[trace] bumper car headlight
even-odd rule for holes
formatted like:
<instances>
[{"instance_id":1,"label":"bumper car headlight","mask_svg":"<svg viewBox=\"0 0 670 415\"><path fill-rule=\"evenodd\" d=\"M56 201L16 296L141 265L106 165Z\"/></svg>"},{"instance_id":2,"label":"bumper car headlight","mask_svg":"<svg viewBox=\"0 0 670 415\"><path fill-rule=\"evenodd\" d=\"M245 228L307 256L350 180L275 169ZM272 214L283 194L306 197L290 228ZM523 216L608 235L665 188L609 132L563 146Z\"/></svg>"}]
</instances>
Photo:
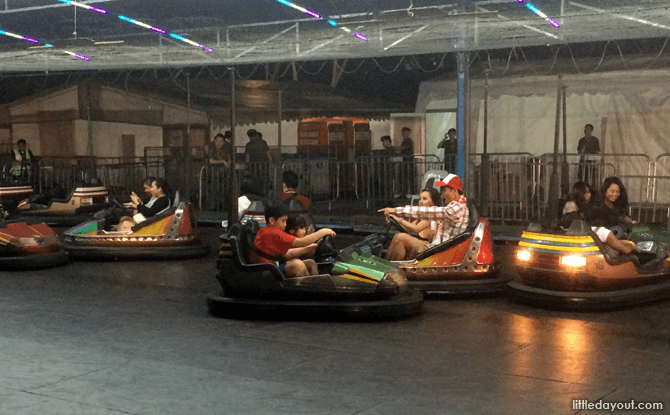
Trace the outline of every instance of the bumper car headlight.
<instances>
[{"instance_id":1,"label":"bumper car headlight","mask_svg":"<svg viewBox=\"0 0 670 415\"><path fill-rule=\"evenodd\" d=\"M517 259L523 261L529 261L531 257L531 255L530 251L524 250L519 250L516 255Z\"/></svg>"},{"instance_id":2,"label":"bumper car headlight","mask_svg":"<svg viewBox=\"0 0 670 415\"><path fill-rule=\"evenodd\" d=\"M582 267L586 265L586 258L582 256L576 255L568 255L566 256L562 256L561 259L561 264L566 266L575 267Z\"/></svg>"}]
</instances>

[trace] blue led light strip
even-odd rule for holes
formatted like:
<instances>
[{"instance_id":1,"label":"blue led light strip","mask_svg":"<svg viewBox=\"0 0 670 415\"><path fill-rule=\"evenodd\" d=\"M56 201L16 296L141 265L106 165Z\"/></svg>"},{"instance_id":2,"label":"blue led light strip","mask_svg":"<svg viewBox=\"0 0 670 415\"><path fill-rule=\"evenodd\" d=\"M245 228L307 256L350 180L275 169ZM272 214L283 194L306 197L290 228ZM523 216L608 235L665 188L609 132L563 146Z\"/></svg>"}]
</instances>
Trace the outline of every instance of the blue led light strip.
<instances>
[{"instance_id":1,"label":"blue led light strip","mask_svg":"<svg viewBox=\"0 0 670 415\"><path fill-rule=\"evenodd\" d=\"M13 33L0 30L0 35L4 35L25 41L31 43L35 44L39 44L40 42L39 40L32 38ZM90 61L90 58L80 54L64 50L63 52L76 57L83 60ZM54 47L50 44L46 43L44 47Z\"/></svg>"},{"instance_id":2,"label":"blue led light strip","mask_svg":"<svg viewBox=\"0 0 670 415\"><path fill-rule=\"evenodd\" d=\"M523 4L525 3L525 6L539 16L543 18L554 27L559 28L561 27L559 23L554 20L550 18L536 7L529 2L524 2L526 1L524 0L516 0L520 3Z\"/></svg>"},{"instance_id":3,"label":"blue led light strip","mask_svg":"<svg viewBox=\"0 0 670 415\"><path fill-rule=\"evenodd\" d=\"M144 23L123 15L116 15L119 19L162 34L168 34L167 30ZM203 45L185 38L179 35L173 33L169 33L169 36L175 39L202 49L208 52L212 52L214 50ZM109 14L108 11L69 0L55 0L64 3L69 4L99 13L104 14Z\"/></svg>"},{"instance_id":4,"label":"blue led light strip","mask_svg":"<svg viewBox=\"0 0 670 415\"><path fill-rule=\"evenodd\" d=\"M314 18L320 20L324 18L321 15L311 10L302 7L290 2L286 0L275 0L278 2L286 6L291 7L304 13ZM351 29L343 26L338 26L337 22L331 19L328 19L327 23L344 31L347 33L352 33ZM354 35L357 38L364 41L370 40L365 36L360 33L355 32Z\"/></svg>"}]
</instances>

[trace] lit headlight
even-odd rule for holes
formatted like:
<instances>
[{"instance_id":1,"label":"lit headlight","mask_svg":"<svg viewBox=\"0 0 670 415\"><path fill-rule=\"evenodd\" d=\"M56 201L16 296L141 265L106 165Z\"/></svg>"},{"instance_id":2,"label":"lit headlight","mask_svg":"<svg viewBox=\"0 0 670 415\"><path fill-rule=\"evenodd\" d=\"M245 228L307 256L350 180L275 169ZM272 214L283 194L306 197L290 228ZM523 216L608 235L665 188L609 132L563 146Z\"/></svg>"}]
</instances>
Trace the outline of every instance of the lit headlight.
<instances>
[{"instance_id":1,"label":"lit headlight","mask_svg":"<svg viewBox=\"0 0 670 415\"><path fill-rule=\"evenodd\" d=\"M518 251L517 252L517 259L522 261L526 261L530 260L531 255L530 251L526 250L520 250Z\"/></svg>"},{"instance_id":2,"label":"lit headlight","mask_svg":"<svg viewBox=\"0 0 670 415\"><path fill-rule=\"evenodd\" d=\"M574 267L581 267L586 265L586 258L582 256L576 255L569 255L567 256L562 256L561 259L561 264L564 265Z\"/></svg>"}]
</instances>

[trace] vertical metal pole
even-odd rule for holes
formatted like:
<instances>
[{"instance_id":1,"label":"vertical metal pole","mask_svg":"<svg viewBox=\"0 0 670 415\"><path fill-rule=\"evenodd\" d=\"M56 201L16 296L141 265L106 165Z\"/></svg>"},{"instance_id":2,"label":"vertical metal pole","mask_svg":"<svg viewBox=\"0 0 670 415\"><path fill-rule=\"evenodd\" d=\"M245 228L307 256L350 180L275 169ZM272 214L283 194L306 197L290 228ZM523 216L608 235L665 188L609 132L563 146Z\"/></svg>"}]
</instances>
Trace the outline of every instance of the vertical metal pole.
<instances>
[{"instance_id":1,"label":"vertical metal pole","mask_svg":"<svg viewBox=\"0 0 670 415\"><path fill-rule=\"evenodd\" d=\"M300 53L300 38L299 25L298 21L295 25L296 31L296 55L299 55Z\"/></svg>"},{"instance_id":2,"label":"vertical metal pole","mask_svg":"<svg viewBox=\"0 0 670 415\"><path fill-rule=\"evenodd\" d=\"M569 167L567 156L567 132L566 93L567 86L563 85L562 88L562 122L563 136L563 160L562 165L561 188L562 196L565 197L567 196L570 190Z\"/></svg>"},{"instance_id":3,"label":"vertical metal pole","mask_svg":"<svg viewBox=\"0 0 670 415\"><path fill-rule=\"evenodd\" d=\"M228 216L229 222L229 226L238 221L237 213L238 207L238 193L236 175L237 177L236 164L236 94L236 87L235 83L236 79L235 68L231 66L230 70L231 74L230 84L231 82L231 101L230 113L231 125L231 145L232 149L231 160L231 172L229 175L229 181L228 186L230 193L229 197L230 201L229 212Z\"/></svg>"},{"instance_id":4,"label":"vertical metal pole","mask_svg":"<svg viewBox=\"0 0 670 415\"><path fill-rule=\"evenodd\" d=\"M465 173L464 166L465 163L464 150L464 102L465 71L467 70L466 54L463 52L457 52L458 70L458 108L457 119L458 141L458 152L457 171L459 177L464 178Z\"/></svg>"},{"instance_id":5,"label":"vertical metal pole","mask_svg":"<svg viewBox=\"0 0 670 415\"><path fill-rule=\"evenodd\" d=\"M231 54L230 41L230 32L228 28L226 30L226 49L227 55L230 59Z\"/></svg>"},{"instance_id":6,"label":"vertical metal pole","mask_svg":"<svg viewBox=\"0 0 670 415\"><path fill-rule=\"evenodd\" d=\"M480 198L479 202L481 206L481 211L484 216L488 216L488 205L490 189L490 176L491 176L489 159L487 151L488 129L488 71L486 74L484 90L484 120L483 143L483 152L481 162L481 171L480 176L481 180L479 188L480 188Z\"/></svg>"},{"instance_id":7,"label":"vertical metal pole","mask_svg":"<svg viewBox=\"0 0 670 415\"><path fill-rule=\"evenodd\" d=\"M555 126L554 149L552 167L552 173L550 178L549 189L548 207L546 213L545 222L548 224L554 224L558 219L558 201L559 197L558 172L559 137L560 125L561 98L562 86L562 76L559 75L559 82L557 92Z\"/></svg>"},{"instance_id":8,"label":"vertical metal pole","mask_svg":"<svg viewBox=\"0 0 670 415\"><path fill-rule=\"evenodd\" d=\"M282 168L282 122L283 115L282 110L282 95L283 91L279 89L278 94L278 133L277 137L278 141L278 152L277 159L275 162L275 167L278 187L280 195L280 200L282 197L282 185L283 181L282 176L283 169Z\"/></svg>"},{"instance_id":9,"label":"vertical metal pole","mask_svg":"<svg viewBox=\"0 0 670 415\"><path fill-rule=\"evenodd\" d=\"M190 82L190 73L186 72L187 84L187 118L186 139L184 167L184 174L181 176L185 178L184 191L186 196L190 201L191 195L191 163L191 140L190 119L191 105Z\"/></svg>"}]
</instances>

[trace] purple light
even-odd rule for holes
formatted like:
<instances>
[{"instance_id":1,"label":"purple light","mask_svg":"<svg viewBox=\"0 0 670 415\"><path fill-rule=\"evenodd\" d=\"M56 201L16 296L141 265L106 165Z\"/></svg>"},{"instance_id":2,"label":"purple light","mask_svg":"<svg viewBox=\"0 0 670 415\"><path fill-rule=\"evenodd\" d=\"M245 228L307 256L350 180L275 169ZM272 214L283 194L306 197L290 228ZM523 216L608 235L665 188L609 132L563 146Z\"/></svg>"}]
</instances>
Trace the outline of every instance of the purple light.
<instances>
[{"instance_id":1,"label":"purple light","mask_svg":"<svg viewBox=\"0 0 670 415\"><path fill-rule=\"evenodd\" d=\"M64 50L63 52L67 54L78 58L82 60L89 61L90 61L90 58L86 56L76 53L69 51Z\"/></svg>"},{"instance_id":2,"label":"purple light","mask_svg":"<svg viewBox=\"0 0 670 415\"><path fill-rule=\"evenodd\" d=\"M354 36L359 39L366 41L370 40L369 39L363 35L359 33L355 33Z\"/></svg>"},{"instance_id":3,"label":"purple light","mask_svg":"<svg viewBox=\"0 0 670 415\"><path fill-rule=\"evenodd\" d=\"M92 6L91 5L89 10L91 10L101 14L108 14L108 11L107 11L103 9Z\"/></svg>"},{"instance_id":4,"label":"purple light","mask_svg":"<svg viewBox=\"0 0 670 415\"><path fill-rule=\"evenodd\" d=\"M561 27L559 23L554 20L550 18L548 18L547 21L553 26L557 28L559 28Z\"/></svg>"},{"instance_id":5,"label":"purple light","mask_svg":"<svg viewBox=\"0 0 670 415\"><path fill-rule=\"evenodd\" d=\"M39 40L36 40L36 39L23 36L22 39L29 42L36 44L39 44Z\"/></svg>"},{"instance_id":6,"label":"purple light","mask_svg":"<svg viewBox=\"0 0 670 415\"><path fill-rule=\"evenodd\" d=\"M523 3L525 1L523 0L517 0L519 3Z\"/></svg>"},{"instance_id":7,"label":"purple light","mask_svg":"<svg viewBox=\"0 0 670 415\"><path fill-rule=\"evenodd\" d=\"M307 9L305 9L305 13L317 19L322 19L322 16L320 15L319 14Z\"/></svg>"}]
</instances>

